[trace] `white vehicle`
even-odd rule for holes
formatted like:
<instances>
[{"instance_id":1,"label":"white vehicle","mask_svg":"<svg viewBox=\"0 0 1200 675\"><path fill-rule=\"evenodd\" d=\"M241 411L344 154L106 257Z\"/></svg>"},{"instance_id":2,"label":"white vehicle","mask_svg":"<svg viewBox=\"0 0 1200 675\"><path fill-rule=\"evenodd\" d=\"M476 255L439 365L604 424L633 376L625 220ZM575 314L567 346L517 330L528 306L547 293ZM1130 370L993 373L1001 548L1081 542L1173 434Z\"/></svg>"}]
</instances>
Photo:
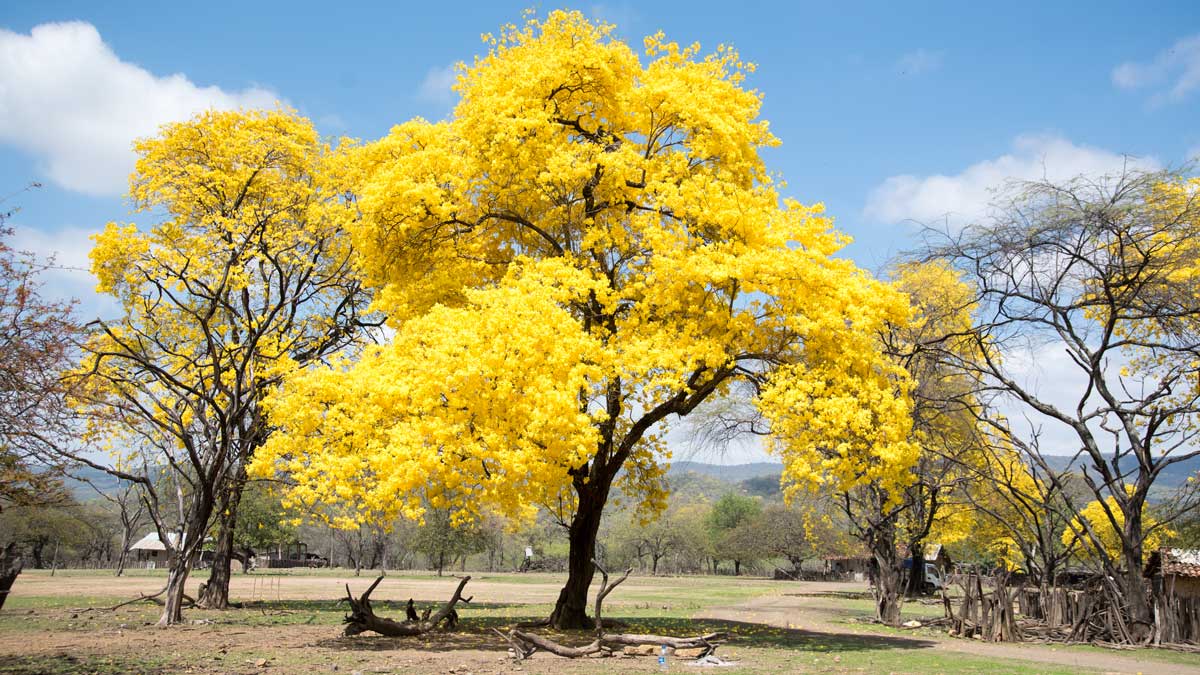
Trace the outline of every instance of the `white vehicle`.
<instances>
[{"instance_id":1,"label":"white vehicle","mask_svg":"<svg viewBox=\"0 0 1200 675\"><path fill-rule=\"evenodd\" d=\"M925 583L927 587L933 591L941 590L945 586L946 580L943 576L942 572L936 564L927 562L925 564Z\"/></svg>"}]
</instances>

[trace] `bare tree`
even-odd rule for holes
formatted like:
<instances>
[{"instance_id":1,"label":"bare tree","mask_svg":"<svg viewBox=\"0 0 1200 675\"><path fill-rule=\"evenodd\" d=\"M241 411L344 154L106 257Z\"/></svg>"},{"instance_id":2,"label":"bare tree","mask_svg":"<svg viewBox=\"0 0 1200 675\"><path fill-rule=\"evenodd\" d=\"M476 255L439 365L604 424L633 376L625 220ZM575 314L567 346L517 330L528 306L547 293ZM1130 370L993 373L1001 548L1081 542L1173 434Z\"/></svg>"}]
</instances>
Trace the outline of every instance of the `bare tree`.
<instances>
[{"instance_id":1,"label":"bare tree","mask_svg":"<svg viewBox=\"0 0 1200 675\"><path fill-rule=\"evenodd\" d=\"M54 504L66 497L59 478L60 474L48 460L49 450L57 446L67 434L64 409L64 393L59 380L60 372L72 363L71 344L78 329L73 319L73 302L48 299L43 293L41 274L55 263L51 260L41 260L31 253L16 251L6 242L13 232L4 225L16 211L0 212L0 510L7 504ZM40 187L34 183L28 189Z\"/></svg>"},{"instance_id":2,"label":"bare tree","mask_svg":"<svg viewBox=\"0 0 1200 675\"><path fill-rule=\"evenodd\" d=\"M123 576L126 567L129 550L139 529L147 522L146 513L146 503L139 497L137 485L123 483L114 490L106 490L99 488L93 484L93 488L101 498L108 502L114 511L120 525L120 547L117 555L116 576Z\"/></svg>"},{"instance_id":3,"label":"bare tree","mask_svg":"<svg viewBox=\"0 0 1200 675\"><path fill-rule=\"evenodd\" d=\"M1153 615L1141 575L1146 534L1142 513L1152 486L1166 468L1200 455L1196 442L1200 409L1200 300L1194 292L1197 251L1195 240L1200 209L1195 182L1175 173L1125 170L1115 176L1011 184L997 201L990 219L952 235L933 235L926 255L951 263L977 288L978 322L968 336L976 345L970 358L957 358L957 365L976 380L979 397L995 395L1043 422L1071 434L1077 443L1074 456L1092 496L1102 503L1111 495L1118 510L1106 509L1110 525L1119 533L1122 551L1118 560L1101 555L1106 576L1119 580L1112 589L1129 625L1126 633L1137 642L1149 638ZM1058 383L1060 390L1075 384L1069 395L1057 400L1029 385L1018 365L1044 359L1066 359L1077 379ZM1045 472L1050 468L1038 443L1023 444L1029 460ZM1098 535L1083 524L1085 539L1100 549ZM1184 503L1172 506L1175 512L1192 507Z\"/></svg>"}]
</instances>

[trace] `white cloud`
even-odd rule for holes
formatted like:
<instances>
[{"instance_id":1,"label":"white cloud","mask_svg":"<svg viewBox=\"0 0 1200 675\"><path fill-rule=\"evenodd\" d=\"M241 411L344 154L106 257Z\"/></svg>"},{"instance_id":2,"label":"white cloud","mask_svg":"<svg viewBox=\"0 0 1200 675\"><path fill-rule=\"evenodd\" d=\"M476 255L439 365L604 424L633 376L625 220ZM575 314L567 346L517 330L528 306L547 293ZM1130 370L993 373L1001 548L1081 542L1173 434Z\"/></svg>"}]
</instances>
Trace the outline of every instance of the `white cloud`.
<instances>
[{"instance_id":1,"label":"white cloud","mask_svg":"<svg viewBox=\"0 0 1200 675\"><path fill-rule=\"evenodd\" d=\"M1021 135L1014 140L1012 152L973 164L956 175L941 175L919 176L908 174L889 177L870 193L863 216L878 222L895 223L909 220L929 224L945 222L950 227L959 227L985 215L994 190L1013 180L1062 180L1081 175L1103 175L1118 172L1124 166L1150 168L1158 166L1154 159L1134 159L1103 149L1075 144L1064 138L1052 135Z\"/></svg>"},{"instance_id":2,"label":"white cloud","mask_svg":"<svg viewBox=\"0 0 1200 675\"><path fill-rule=\"evenodd\" d=\"M894 64L895 70L901 75L915 76L934 71L941 67L943 59L943 53L936 51L932 51L921 48L905 54Z\"/></svg>"},{"instance_id":3,"label":"white cloud","mask_svg":"<svg viewBox=\"0 0 1200 675\"><path fill-rule=\"evenodd\" d=\"M1112 70L1112 81L1118 88L1131 89L1167 86L1153 93L1151 103L1156 104L1181 101L1200 85L1200 34L1178 40L1170 47L1160 52L1149 63L1124 62Z\"/></svg>"},{"instance_id":4,"label":"white cloud","mask_svg":"<svg viewBox=\"0 0 1200 675\"><path fill-rule=\"evenodd\" d=\"M449 106L454 103L456 95L452 88L457 79L456 67L454 63L445 66L429 68L418 89L417 95L420 100L441 105Z\"/></svg>"},{"instance_id":5,"label":"white cloud","mask_svg":"<svg viewBox=\"0 0 1200 675\"><path fill-rule=\"evenodd\" d=\"M254 87L231 93L214 86L199 87L181 73L159 77L132 63L122 61L103 40L94 26L81 22L39 24L27 35L0 29L0 142L16 146L34 156L49 179L67 189L97 195L122 194L135 159L130 144L137 138L153 135L161 124L188 118L207 108L269 107L275 105L277 94Z\"/></svg>"}]
</instances>

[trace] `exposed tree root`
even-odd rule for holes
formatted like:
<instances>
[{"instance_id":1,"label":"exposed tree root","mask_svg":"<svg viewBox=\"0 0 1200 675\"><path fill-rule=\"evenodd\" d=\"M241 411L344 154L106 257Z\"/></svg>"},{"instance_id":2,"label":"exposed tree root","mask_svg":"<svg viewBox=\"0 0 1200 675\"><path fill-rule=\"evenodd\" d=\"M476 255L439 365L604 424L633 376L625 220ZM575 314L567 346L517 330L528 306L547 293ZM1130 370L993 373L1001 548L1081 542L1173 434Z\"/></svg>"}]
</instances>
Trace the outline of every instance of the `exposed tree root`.
<instances>
[{"instance_id":1,"label":"exposed tree root","mask_svg":"<svg viewBox=\"0 0 1200 675\"><path fill-rule=\"evenodd\" d=\"M462 577L452 597L436 612L431 614L431 609L426 609L421 618L416 618L416 612L411 598L406 608L406 620L402 622L375 615L370 604L369 596L383 579L381 574L358 599L353 596L347 583L346 590L351 612L343 619L346 624L343 634L349 636L368 631L391 637L403 637L420 635L435 629L444 621L446 629L452 629L458 624L458 615L455 606L458 602L470 603L472 597L462 598L463 589L471 577Z\"/></svg>"},{"instance_id":2,"label":"exposed tree root","mask_svg":"<svg viewBox=\"0 0 1200 675\"><path fill-rule=\"evenodd\" d=\"M89 607L78 610L79 612L102 611L114 611L126 606L141 602L149 602L161 606L165 603L159 596L163 595L167 590L165 586L164 588L157 592L152 594L143 594L139 593L139 597L124 601L112 606L104 607ZM182 608L188 608L195 607L196 603L195 599L184 593L183 598L184 603Z\"/></svg>"},{"instance_id":3,"label":"exposed tree root","mask_svg":"<svg viewBox=\"0 0 1200 675\"><path fill-rule=\"evenodd\" d=\"M602 616L602 604L607 595L628 578L633 568L628 568L621 577L609 585L608 572L600 564L593 562L603 578L595 602L596 636L591 643L575 647L563 645L541 636L514 628L507 633L493 629L511 645L514 657L520 661L540 650L567 658L578 658L597 654L607 656L624 647L648 645L670 647L674 649L688 649L701 648L700 659L711 655L721 643L729 637L726 633L720 632L700 636L679 638L666 636L610 633L604 632L605 622ZM525 627L530 624L522 624L518 627Z\"/></svg>"}]
</instances>

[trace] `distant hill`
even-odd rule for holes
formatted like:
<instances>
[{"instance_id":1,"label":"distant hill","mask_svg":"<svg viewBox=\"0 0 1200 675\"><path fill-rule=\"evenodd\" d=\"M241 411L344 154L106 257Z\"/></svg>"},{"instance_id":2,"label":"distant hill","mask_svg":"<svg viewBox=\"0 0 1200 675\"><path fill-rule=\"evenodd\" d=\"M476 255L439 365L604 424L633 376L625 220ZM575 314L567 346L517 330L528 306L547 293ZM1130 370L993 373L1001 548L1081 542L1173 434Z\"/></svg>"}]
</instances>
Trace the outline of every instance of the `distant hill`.
<instances>
[{"instance_id":1,"label":"distant hill","mask_svg":"<svg viewBox=\"0 0 1200 675\"><path fill-rule=\"evenodd\" d=\"M1200 456L1189 460L1170 465L1158 475L1151 490L1151 499L1164 499L1168 497L1169 493L1182 486L1200 471ZM1090 458L1073 458L1069 456L1046 455L1046 459L1052 470L1058 472L1070 470L1079 471L1082 467L1091 465ZM1136 460L1126 455L1122 460L1119 468L1124 472L1132 470L1136 465Z\"/></svg>"},{"instance_id":2,"label":"distant hill","mask_svg":"<svg viewBox=\"0 0 1200 675\"><path fill-rule=\"evenodd\" d=\"M775 499L780 496L779 482L783 464L765 462L736 465L718 465L689 461L672 463L667 479L673 493L684 496L701 496L713 501L730 492Z\"/></svg>"},{"instance_id":3,"label":"distant hill","mask_svg":"<svg viewBox=\"0 0 1200 675\"><path fill-rule=\"evenodd\" d=\"M1170 465L1158 476L1156 483L1164 486L1177 487L1183 484L1191 477L1200 472L1200 456L1189 460ZM1055 471L1078 470L1082 466L1091 464L1090 458L1074 458L1067 456L1061 456L1047 455L1046 460ZM1127 455L1122 460L1120 467L1124 472L1136 466L1136 460Z\"/></svg>"},{"instance_id":4,"label":"distant hill","mask_svg":"<svg viewBox=\"0 0 1200 675\"><path fill-rule=\"evenodd\" d=\"M691 461L680 461L672 464L667 477L673 489L685 493L698 493L713 498L731 490L739 493L776 500L780 494L779 482L783 467L780 463L761 462L735 465L720 465ZM1154 490L1160 499L1165 497L1164 493L1172 491L1200 472L1200 457L1172 465L1162 472L1156 480ZM1067 456L1050 455L1045 458L1055 471L1078 470L1087 460L1073 460ZM1128 468L1129 464L1123 461L1122 468Z\"/></svg>"},{"instance_id":5,"label":"distant hill","mask_svg":"<svg viewBox=\"0 0 1200 675\"><path fill-rule=\"evenodd\" d=\"M97 490L107 494L117 491L120 485L120 480L102 471L86 467L72 468L73 477L68 477L63 481L75 500L83 502L98 498Z\"/></svg>"},{"instance_id":6,"label":"distant hill","mask_svg":"<svg viewBox=\"0 0 1200 675\"><path fill-rule=\"evenodd\" d=\"M733 465L719 465L690 461L680 461L672 463L669 474L691 472L713 477L726 482L740 482L745 480L767 476L773 476L777 477L782 473L783 465L779 463L762 462Z\"/></svg>"}]
</instances>

